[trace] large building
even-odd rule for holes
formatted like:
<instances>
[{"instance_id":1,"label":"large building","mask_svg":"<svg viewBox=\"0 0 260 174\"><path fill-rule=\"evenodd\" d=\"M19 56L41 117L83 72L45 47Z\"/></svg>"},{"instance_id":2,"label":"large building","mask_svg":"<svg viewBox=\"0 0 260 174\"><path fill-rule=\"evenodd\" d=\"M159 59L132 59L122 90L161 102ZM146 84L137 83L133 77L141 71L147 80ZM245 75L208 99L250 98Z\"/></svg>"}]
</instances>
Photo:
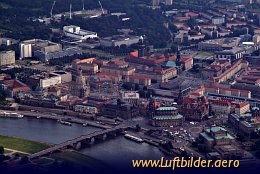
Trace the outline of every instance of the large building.
<instances>
[{"instance_id":1,"label":"large building","mask_svg":"<svg viewBox=\"0 0 260 174\"><path fill-rule=\"evenodd\" d=\"M26 58L35 56L36 57L41 57L49 53L60 51L62 50L62 46L59 44L52 42L51 42L47 40L34 39L30 40L27 40L20 43L20 58Z\"/></svg>"},{"instance_id":2,"label":"large building","mask_svg":"<svg viewBox=\"0 0 260 174\"><path fill-rule=\"evenodd\" d=\"M244 114L250 111L250 107L249 103L243 102L236 102L231 100L223 99L210 99L209 102L211 107L210 107L212 112L220 114L227 114L234 113L239 115Z\"/></svg>"},{"instance_id":3,"label":"large building","mask_svg":"<svg viewBox=\"0 0 260 174\"><path fill-rule=\"evenodd\" d=\"M175 107L160 107L156 109L155 110L151 120L153 126L165 127L176 126L182 126L182 125L184 121L184 117L178 113L178 109Z\"/></svg>"},{"instance_id":4,"label":"large building","mask_svg":"<svg viewBox=\"0 0 260 174\"><path fill-rule=\"evenodd\" d=\"M132 104L138 104L140 97L139 93L136 91L123 91L120 93L120 97L122 101L125 101Z\"/></svg>"},{"instance_id":5,"label":"large building","mask_svg":"<svg viewBox=\"0 0 260 174\"><path fill-rule=\"evenodd\" d=\"M208 100L206 97L202 96L188 96L183 98L183 102L180 109L181 114L185 117L186 120L199 121L201 121L206 118L209 114L209 105Z\"/></svg>"},{"instance_id":6,"label":"large building","mask_svg":"<svg viewBox=\"0 0 260 174\"><path fill-rule=\"evenodd\" d=\"M150 86L151 84L151 78L146 76L142 76L130 75L131 76L126 76L125 79L125 81L132 84L136 84L144 86Z\"/></svg>"},{"instance_id":7,"label":"large building","mask_svg":"<svg viewBox=\"0 0 260 174\"><path fill-rule=\"evenodd\" d=\"M113 35L115 36L100 38L100 45L104 47L119 47L123 45L128 46L139 43L139 41L141 38L140 36L120 35Z\"/></svg>"},{"instance_id":8,"label":"large building","mask_svg":"<svg viewBox=\"0 0 260 174\"><path fill-rule=\"evenodd\" d=\"M235 140L235 138L228 133L226 129L225 129L221 127L213 126L209 128L204 130L201 134L200 132L199 138L201 141L201 142L205 143L208 148L211 149L216 146L218 146L231 145Z\"/></svg>"},{"instance_id":9,"label":"large building","mask_svg":"<svg viewBox=\"0 0 260 174\"><path fill-rule=\"evenodd\" d=\"M234 47L239 45L241 41L241 38L237 37L232 37L234 38L222 38L209 40L203 41L198 44L198 48L199 50L208 51L221 51L227 49L232 49Z\"/></svg>"},{"instance_id":10,"label":"large building","mask_svg":"<svg viewBox=\"0 0 260 174\"><path fill-rule=\"evenodd\" d=\"M114 118L119 117L123 118L124 119L130 119L136 116L138 116L139 112L137 108L134 105L127 102L121 101L119 98L118 100L114 100L105 104L102 109L102 114L106 116Z\"/></svg>"},{"instance_id":11,"label":"large building","mask_svg":"<svg viewBox=\"0 0 260 174\"><path fill-rule=\"evenodd\" d=\"M250 114L245 114L241 115L235 114L229 114L228 119L228 121L232 126L234 128L241 133L242 133L247 136L250 136L254 131L255 133L255 127L250 123L252 118L252 115Z\"/></svg>"},{"instance_id":12,"label":"large building","mask_svg":"<svg viewBox=\"0 0 260 174\"><path fill-rule=\"evenodd\" d=\"M4 52L0 52L0 66L11 65L15 64L15 52L13 51L2 51Z\"/></svg>"},{"instance_id":13,"label":"large building","mask_svg":"<svg viewBox=\"0 0 260 174\"><path fill-rule=\"evenodd\" d=\"M17 80L7 80L3 81L0 85L0 89L2 90L6 90L9 97L13 97L17 95L21 92L26 92L31 90L30 87L29 87L25 84Z\"/></svg>"},{"instance_id":14,"label":"large building","mask_svg":"<svg viewBox=\"0 0 260 174\"><path fill-rule=\"evenodd\" d=\"M84 30L83 30L79 27L77 26L72 25L68 26L64 26L63 28L63 31L65 35L65 36L81 40L84 40L96 38L98 37L97 33L95 32Z\"/></svg>"}]
</instances>

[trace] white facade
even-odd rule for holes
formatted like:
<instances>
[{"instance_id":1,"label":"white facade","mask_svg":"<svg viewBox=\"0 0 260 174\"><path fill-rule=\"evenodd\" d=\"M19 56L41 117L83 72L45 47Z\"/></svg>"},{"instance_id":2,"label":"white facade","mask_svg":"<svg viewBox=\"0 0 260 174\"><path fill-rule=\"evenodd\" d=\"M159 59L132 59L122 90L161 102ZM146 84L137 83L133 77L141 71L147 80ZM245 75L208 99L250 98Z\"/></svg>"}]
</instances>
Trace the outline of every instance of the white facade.
<instances>
[{"instance_id":1,"label":"white facade","mask_svg":"<svg viewBox=\"0 0 260 174\"><path fill-rule=\"evenodd\" d=\"M62 83L62 81L61 76L56 76L52 77L43 79L40 79L40 87L42 88L46 88L48 87L57 85Z\"/></svg>"},{"instance_id":2,"label":"white facade","mask_svg":"<svg viewBox=\"0 0 260 174\"><path fill-rule=\"evenodd\" d=\"M30 43L26 43L22 42L21 44L20 42L20 58L27 58L32 57L32 44Z\"/></svg>"},{"instance_id":3,"label":"white facade","mask_svg":"<svg viewBox=\"0 0 260 174\"><path fill-rule=\"evenodd\" d=\"M83 40L97 38L98 36L96 32L89 31L80 29L80 27L72 25L70 26L65 26L63 27L63 31L65 35L65 36L77 39Z\"/></svg>"}]
</instances>

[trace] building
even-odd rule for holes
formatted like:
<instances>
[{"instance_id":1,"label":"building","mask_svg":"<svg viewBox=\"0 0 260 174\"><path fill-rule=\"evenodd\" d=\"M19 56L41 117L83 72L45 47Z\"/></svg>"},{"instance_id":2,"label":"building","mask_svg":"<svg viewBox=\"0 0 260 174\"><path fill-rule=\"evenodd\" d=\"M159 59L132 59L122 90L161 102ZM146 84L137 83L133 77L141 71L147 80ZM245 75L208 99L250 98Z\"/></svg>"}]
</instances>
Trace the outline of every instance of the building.
<instances>
[{"instance_id":1,"label":"building","mask_svg":"<svg viewBox=\"0 0 260 174\"><path fill-rule=\"evenodd\" d=\"M175 67L165 68L158 67L152 68L154 67L148 68L149 67L143 68L140 67L140 69L138 69L134 72L134 76L143 76L151 78L154 81L161 83L168 82L169 79L172 79L176 77L177 75L177 69Z\"/></svg>"},{"instance_id":2,"label":"building","mask_svg":"<svg viewBox=\"0 0 260 174\"><path fill-rule=\"evenodd\" d=\"M228 121L232 126L234 128L239 132L245 134L243 135L250 136L254 131L255 133L255 127L250 123L252 118L252 115L250 114L245 114L241 115L233 113L234 114L229 114L228 119Z\"/></svg>"},{"instance_id":3,"label":"building","mask_svg":"<svg viewBox=\"0 0 260 174\"><path fill-rule=\"evenodd\" d=\"M180 113L185 117L185 120L200 121L201 121L206 118L209 114L209 103L207 98L203 96L187 96L183 98L183 102L180 109Z\"/></svg>"},{"instance_id":4,"label":"building","mask_svg":"<svg viewBox=\"0 0 260 174\"><path fill-rule=\"evenodd\" d=\"M74 107L74 111L83 113L92 114L96 114L98 111L96 107L81 105L75 105Z\"/></svg>"},{"instance_id":5,"label":"building","mask_svg":"<svg viewBox=\"0 0 260 174\"><path fill-rule=\"evenodd\" d=\"M75 72L76 71L82 70L83 74L85 73L92 74L96 74L99 70L98 60L95 58L89 58L81 60L79 59L75 59L72 63L72 68Z\"/></svg>"},{"instance_id":6,"label":"building","mask_svg":"<svg viewBox=\"0 0 260 174\"><path fill-rule=\"evenodd\" d=\"M231 145L235 140L235 138L228 133L227 130L221 127L216 126L212 126L212 127L206 129L202 132L199 134L199 138L202 143L206 143L204 144L210 149L211 149L216 146L218 146Z\"/></svg>"},{"instance_id":7,"label":"building","mask_svg":"<svg viewBox=\"0 0 260 174\"><path fill-rule=\"evenodd\" d=\"M235 37L231 38L222 38L209 40L203 41L198 44L198 49L204 51L220 51L228 49L232 49L234 47L238 46L240 44L241 40L241 38L239 37Z\"/></svg>"},{"instance_id":8,"label":"building","mask_svg":"<svg viewBox=\"0 0 260 174\"><path fill-rule=\"evenodd\" d=\"M151 84L151 78L146 76L142 76L130 75L131 76L127 76L126 75L125 80L127 83L137 84L143 86L150 86Z\"/></svg>"},{"instance_id":9,"label":"building","mask_svg":"<svg viewBox=\"0 0 260 174\"><path fill-rule=\"evenodd\" d=\"M6 90L8 94L9 97L13 97L20 93L21 92L26 92L31 90L30 87L29 87L25 84L17 80L7 80L3 81L0 85L1 90Z\"/></svg>"},{"instance_id":10,"label":"building","mask_svg":"<svg viewBox=\"0 0 260 174\"><path fill-rule=\"evenodd\" d=\"M138 92L136 91L123 91L121 92L120 93L120 97L122 101L125 101L129 103L137 105L139 102L140 96Z\"/></svg>"},{"instance_id":11,"label":"building","mask_svg":"<svg viewBox=\"0 0 260 174\"><path fill-rule=\"evenodd\" d=\"M173 0L165 0L165 5L172 5L173 4Z\"/></svg>"},{"instance_id":12,"label":"building","mask_svg":"<svg viewBox=\"0 0 260 174\"><path fill-rule=\"evenodd\" d=\"M4 45L8 46L13 45L18 43L18 40L13 39L9 38L0 38L0 45Z\"/></svg>"},{"instance_id":13,"label":"building","mask_svg":"<svg viewBox=\"0 0 260 174\"><path fill-rule=\"evenodd\" d=\"M0 53L0 66L10 65L14 65L15 63L15 51L3 51L1 52Z\"/></svg>"},{"instance_id":14,"label":"building","mask_svg":"<svg viewBox=\"0 0 260 174\"><path fill-rule=\"evenodd\" d=\"M126 66L127 65L122 66L117 64L111 63L112 64L108 64L101 67L100 70L101 73L105 73L118 74L122 76L126 76L133 75L136 69L133 67L129 67L128 65Z\"/></svg>"},{"instance_id":15,"label":"building","mask_svg":"<svg viewBox=\"0 0 260 174\"><path fill-rule=\"evenodd\" d=\"M184 117L178 113L178 109L175 107L160 107L156 109L154 114L152 115L151 124L154 126L159 127L182 126L184 121Z\"/></svg>"},{"instance_id":16,"label":"building","mask_svg":"<svg viewBox=\"0 0 260 174\"><path fill-rule=\"evenodd\" d=\"M209 103L211 107L210 107L212 112L220 114L227 114L234 113L240 115L244 114L250 111L250 107L249 103L245 102L238 102L230 100L224 99L209 99Z\"/></svg>"},{"instance_id":17,"label":"building","mask_svg":"<svg viewBox=\"0 0 260 174\"><path fill-rule=\"evenodd\" d=\"M37 39L34 39L30 40L22 41L20 44L20 58L25 58L32 57L34 56L39 58L44 59L47 54L55 52L60 51L62 50L62 46L59 44L46 40Z\"/></svg>"},{"instance_id":18,"label":"building","mask_svg":"<svg viewBox=\"0 0 260 174\"><path fill-rule=\"evenodd\" d=\"M243 150L236 146L232 145L224 145L222 146L216 146L215 149L218 154L220 154L221 158L224 159L241 159L244 155L244 150Z\"/></svg>"},{"instance_id":19,"label":"building","mask_svg":"<svg viewBox=\"0 0 260 174\"><path fill-rule=\"evenodd\" d=\"M230 65L229 61L225 60L221 61L222 60L219 60L215 61L211 64L203 69L202 72L202 76L205 80L206 79L219 76L221 73L225 72L225 71L231 64Z\"/></svg>"},{"instance_id":20,"label":"building","mask_svg":"<svg viewBox=\"0 0 260 174\"><path fill-rule=\"evenodd\" d=\"M161 0L152 0L152 6L159 6Z\"/></svg>"},{"instance_id":21,"label":"building","mask_svg":"<svg viewBox=\"0 0 260 174\"><path fill-rule=\"evenodd\" d=\"M106 116L114 118L119 117L125 119L130 119L136 116L138 116L139 112L137 108L132 104L125 102L124 102L119 99L118 100L114 100L105 104L104 105L102 109L102 114Z\"/></svg>"},{"instance_id":22,"label":"building","mask_svg":"<svg viewBox=\"0 0 260 174\"><path fill-rule=\"evenodd\" d=\"M248 62L243 60L238 60L240 61L237 61L231 65L231 66L226 69L225 70L224 72L215 77L210 78L210 81L212 81L216 83L226 82L226 81L232 77L241 70L244 69L246 69L248 66Z\"/></svg>"},{"instance_id":23,"label":"building","mask_svg":"<svg viewBox=\"0 0 260 174\"><path fill-rule=\"evenodd\" d=\"M65 36L81 40L84 40L96 38L98 37L97 33L95 32L84 30L83 30L79 27L77 26L72 25L68 26L64 26L63 28L63 31L65 35Z\"/></svg>"},{"instance_id":24,"label":"building","mask_svg":"<svg viewBox=\"0 0 260 174\"><path fill-rule=\"evenodd\" d=\"M224 23L225 23L225 18L223 17L215 16L217 17L213 17L211 20L211 22L215 25L220 25Z\"/></svg>"},{"instance_id":25,"label":"building","mask_svg":"<svg viewBox=\"0 0 260 174\"><path fill-rule=\"evenodd\" d=\"M123 45L127 46L131 46L131 45L139 43L139 42L142 37L138 36L124 35L113 35L115 36L100 38L100 45L104 47L119 47Z\"/></svg>"},{"instance_id":26,"label":"building","mask_svg":"<svg viewBox=\"0 0 260 174\"><path fill-rule=\"evenodd\" d=\"M79 98L88 97L90 94L89 80L86 78L87 77L82 75L82 71L80 70L78 75L75 80L73 79L71 86L71 94L74 96L81 97Z\"/></svg>"}]
</instances>

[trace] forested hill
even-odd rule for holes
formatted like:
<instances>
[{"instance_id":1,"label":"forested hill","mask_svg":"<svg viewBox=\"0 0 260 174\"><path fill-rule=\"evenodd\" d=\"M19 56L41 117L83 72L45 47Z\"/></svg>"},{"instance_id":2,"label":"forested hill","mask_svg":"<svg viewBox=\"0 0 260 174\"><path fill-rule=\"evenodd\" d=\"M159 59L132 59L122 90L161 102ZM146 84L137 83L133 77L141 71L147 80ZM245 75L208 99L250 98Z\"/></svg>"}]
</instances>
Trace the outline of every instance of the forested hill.
<instances>
[{"instance_id":1,"label":"forested hill","mask_svg":"<svg viewBox=\"0 0 260 174\"><path fill-rule=\"evenodd\" d=\"M117 34L117 28L129 28L136 32L134 34L142 35L146 35L149 43L155 45L155 47L165 47L171 38L169 31L164 27L164 23L169 21L163 16L161 11L149 9L144 5L150 3L150 0L101 0L102 6L110 12L125 12L131 20L124 22L114 16L106 16L101 18L85 19L81 17L75 17L71 20L67 19L59 23L51 23L50 27L39 22L33 22L32 19L41 16L49 16L52 5L55 0L0 0L0 34L6 37L10 37L21 40L34 38L51 39L51 33L50 28L52 27L61 28L65 25L75 24L85 29L96 31L101 36L105 36ZM53 14L69 11L69 7L71 2L74 11L81 10L82 8L82 0L56 0L56 4L53 10ZM100 8L98 0L84 0L85 4L85 9L93 9Z\"/></svg>"}]
</instances>

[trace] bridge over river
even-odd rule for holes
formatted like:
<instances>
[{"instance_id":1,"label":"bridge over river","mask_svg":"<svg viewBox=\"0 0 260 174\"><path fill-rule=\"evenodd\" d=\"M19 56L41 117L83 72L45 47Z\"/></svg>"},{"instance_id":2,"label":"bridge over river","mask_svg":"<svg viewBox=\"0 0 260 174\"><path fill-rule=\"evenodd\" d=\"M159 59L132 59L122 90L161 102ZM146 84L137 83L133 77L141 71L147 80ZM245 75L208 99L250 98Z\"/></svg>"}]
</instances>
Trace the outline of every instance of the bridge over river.
<instances>
[{"instance_id":1,"label":"bridge over river","mask_svg":"<svg viewBox=\"0 0 260 174\"><path fill-rule=\"evenodd\" d=\"M55 145L54 146L36 153L32 154L27 157L30 159L34 159L47 155L54 153L54 152L69 148L73 147L74 148L78 148L76 147L81 146L81 143L92 144L95 142L95 139L100 139L104 140L108 135L114 135L114 136L118 133L122 133L122 132L130 127L125 125L121 125L113 128L108 129L91 133L92 134L83 135L74 139L66 141L62 143Z\"/></svg>"}]
</instances>

